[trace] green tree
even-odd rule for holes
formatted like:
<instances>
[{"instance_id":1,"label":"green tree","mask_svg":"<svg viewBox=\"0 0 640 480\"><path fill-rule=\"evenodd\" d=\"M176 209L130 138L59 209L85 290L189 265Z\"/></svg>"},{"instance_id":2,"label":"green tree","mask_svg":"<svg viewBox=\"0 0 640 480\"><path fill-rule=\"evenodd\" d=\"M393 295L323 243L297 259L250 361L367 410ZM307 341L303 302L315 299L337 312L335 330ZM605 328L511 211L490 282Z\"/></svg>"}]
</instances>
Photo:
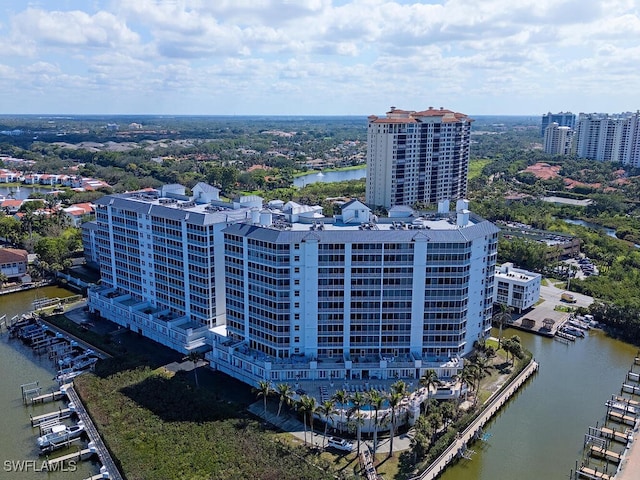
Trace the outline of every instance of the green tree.
<instances>
[{"instance_id":1,"label":"green tree","mask_svg":"<svg viewBox=\"0 0 640 480\"><path fill-rule=\"evenodd\" d=\"M307 420L309 420L309 426L313 437L313 416L317 409L316 398L304 395L297 401L297 410L303 415L304 437L304 441L307 445Z\"/></svg>"},{"instance_id":2,"label":"green tree","mask_svg":"<svg viewBox=\"0 0 640 480\"><path fill-rule=\"evenodd\" d=\"M392 391L388 397L389 407L391 411L390 439L389 456L393 456L393 442L395 435L397 415L397 410L401 403L405 395L397 391Z\"/></svg>"},{"instance_id":3,"label":"green tree","mask_svg":"<svg viewBox=\"0 0 640 480\"><path fill-rule=\"evenodd\" d=\"M258 382L258 386L255 390L258 398L262 397L264 405L264 417L266 420L267 406L267 400L273 391L270 382L266 380L262 380Z\"/></svg>"},{"instance_id":4,"label":"green tree","mask_svg":"<svg viewBox=\"0 0 640 480\"><path fill-rule=\"evenodd\" d=\"M343 389L336 391L332 398L333 401L340 405L341 408L340 413L340 422L339 427L341 432L345 421L344 416L345 410L344 406L348 401L348 396L347 392Z\"/></svg>"},{"instance_id":5,"label":"green tree","mask_svg":"<svg viewBox=\"0 0 640 480\"><path fill-rule=\"evenodd\" d=\"M374 412L374 423L373 446L373 453L375 454L377 450L377 446L379 422L379 413L384 403L385 399L383 395L378 391L374 389L367 392L367 403L373 408Z\"/></svg>"},{"instance_id":6,"label":"green tree","mask_svg":"<svg viewBox=\"0 0 640 480\"><path fill-rule=\"evenodd\" d=\"M192 351L184 358L187 360L193 362L193 368L195 380L196 388L199 388L199 382L197 373L198 363L204 359L204 355L200 352L196 351Z\"/></svg>"},{"instance_id":7,"label":"green tree","mask_svg":"<svg viewBox=\"0 0 640 480\"><path fill-rule=\"evenodd\" d=\"M504 304L499 304L499 310L493 317L493 322L499 325L499 343L498 350L501 346L502 336L502 332L504 324L510 324L512 321L512 307L508 306Z\"/></svg>"},{"instance_id":8,"label":"green tree","mask_svg":"<svg viewBox=\"0 0 640 480\"><path fill-rule=\"evenodd\" d=\"M431 388L437 389L438 386L442 383L439 379L436 371L432 369L429 369L420 377L419 382L421 386L427 388L427 412L430 398Z\"/></svg>"},{"instance_id":9,"label":"green tree","mask_svg":"<svg viewBox=\"0 0 640 480\"><path fill-rule=\"evenodd\" d=\"M335 403L331 400L326 400L318 406L317 410L319 414L325 418L324 434L323 443L323 449L326 448L326 444L328 425L333 422L332 417L335 412L336 414Z\"/></svg>"},{"instance_id":10,"label":"green tree","mask_svg":"<svg viewBox=\"0 0 640 480\"><path fill-rule=\"evenodd\" d=\"M355 392L350 398L352 406L347 413L347 418L355 417L356 428L357 446L356 456L358 456L360 451L361 439L361 428L362 424L361 411L366 402L366 398L364 394L360 392Z\"/></svg>"},{"instance_id":11,"label":"green tree","mask_svg":"<svg viewBox=\"0 0 640 480\"><path fill-rule=\"evenodd\" d=\"M294 392L293 388L289 384L281 383L277 385L276 389L279 399L279 403L278 407L277 416L279 418L283 404L290 405L292 396Z\"/></svg>"}]
</instances>

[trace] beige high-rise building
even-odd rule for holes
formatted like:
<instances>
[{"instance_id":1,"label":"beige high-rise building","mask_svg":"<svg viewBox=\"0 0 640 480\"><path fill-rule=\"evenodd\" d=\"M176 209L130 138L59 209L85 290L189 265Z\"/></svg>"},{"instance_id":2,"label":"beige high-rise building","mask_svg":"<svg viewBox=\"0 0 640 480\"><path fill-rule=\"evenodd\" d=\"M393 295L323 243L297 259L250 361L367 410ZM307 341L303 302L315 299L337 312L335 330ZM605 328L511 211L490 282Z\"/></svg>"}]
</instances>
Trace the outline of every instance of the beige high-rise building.
<instances>
[{"instance_id":1,"label":"beige high-rise building","mask_svg":"<svg viewBox=\"0 0 640 480\"><path fill-rule=\"evenodd\" d=\"M573 134L573 130L567 126L559 126L557 122L553 122L545 129L544 140L544 149L545 153L557 155L567 155L571 153L571 149Z\"/></svg>"},{"instance_id":2,"label":"beige high-rise building","mask_svg":"<svg viewBox=\"0 0 640 480\"><path fill-rule=\"evenodd\" d=\"M424 111L406 111L392 107L385 117L369 116L368 121L368 135L366 201L370 207L383 206L387 208L398 205L435 204L443 200L455 200L466 197L471 121L467 115L442 108L436 109L432 107Z\"/></svg>"}]
</instances>

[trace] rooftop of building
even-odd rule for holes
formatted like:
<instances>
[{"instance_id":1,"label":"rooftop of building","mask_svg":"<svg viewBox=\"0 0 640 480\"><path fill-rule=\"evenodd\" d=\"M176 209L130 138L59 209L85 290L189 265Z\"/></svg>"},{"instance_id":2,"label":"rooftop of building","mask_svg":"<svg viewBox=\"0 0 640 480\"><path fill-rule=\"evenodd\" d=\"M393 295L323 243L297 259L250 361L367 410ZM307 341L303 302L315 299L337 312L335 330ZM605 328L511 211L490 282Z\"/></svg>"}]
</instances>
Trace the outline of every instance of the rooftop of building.
<instances>
[{"instance_id":1,"label":"rooftop of building","mask_svg":"<svg viewBox=\"0 0 640 480\"><path fill-rule=\"evenodd\" d=\"M474 121L465 114L446 109L442 107L436 109L430 106L427 110L419 111L397 109L396 107L391 107L386 117L380 117L373 115L368 117L370 123L420 123L432 118L436 118L444 123L467 122Z\"/></svg>"}]
</instances>

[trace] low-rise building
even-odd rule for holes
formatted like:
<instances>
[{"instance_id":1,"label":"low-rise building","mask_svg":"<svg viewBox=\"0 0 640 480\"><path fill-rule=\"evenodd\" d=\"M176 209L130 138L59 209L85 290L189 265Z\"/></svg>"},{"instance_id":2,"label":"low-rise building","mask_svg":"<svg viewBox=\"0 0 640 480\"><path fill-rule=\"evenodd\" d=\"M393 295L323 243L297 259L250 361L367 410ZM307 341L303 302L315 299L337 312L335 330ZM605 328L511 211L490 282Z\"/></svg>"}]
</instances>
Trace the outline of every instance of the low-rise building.
<instances>
[{"instance_id":1,"label":"low-rise building","mask_svg":"<svg viewBox=\"0 0 640 480\"><path fill-rule=\"evenodd\" d=\"M517 312L521 312L533 306L538 302L540 294L541 274L536 273L514 267L513 263L505 263L495 269L495 286L494 303L502 304L514 308Z\"/></svg>"},{"instance_id":2,"label":"low-rise building","mask_svg":"<svg viewBox=\"0 0 640 480\"><path fill-rule=\"evenodd\" d=\"M15 280L22 279L27 274L28 256L28 252L20 249L6 248L0 248L0 273L4 274L9 280Z\"/></svg>"}]
</instances>

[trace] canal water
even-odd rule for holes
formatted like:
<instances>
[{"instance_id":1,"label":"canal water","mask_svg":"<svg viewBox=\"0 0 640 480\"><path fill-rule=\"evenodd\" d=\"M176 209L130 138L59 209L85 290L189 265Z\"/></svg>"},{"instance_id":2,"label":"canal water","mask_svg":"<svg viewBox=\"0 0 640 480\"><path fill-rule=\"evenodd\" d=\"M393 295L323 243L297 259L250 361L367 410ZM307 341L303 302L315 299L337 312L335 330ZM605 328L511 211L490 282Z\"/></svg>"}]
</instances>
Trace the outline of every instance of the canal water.
<instances>
[{"instance_id":1,"label":"canal water","mask_svg":"<svg viewBox=\"0 0 640 480\"><path fill-rule=\"evenodd\" d=\"M606 412L605 402L614 394L619 394L621 386L637 352L637 348L609 338L601 331L591 331L586 337L568 345L543 337L508 329L503 336L519 335L524 346L533 352L541 369L483 430L491 435L487 442L478 442L469 448L476 452L470 460L461 460L442 474L442 480L494 480L498 479L545 480L569 478L570 469L575 469L575 462L581 458L584 435L590 427L603 422Z\"/></svg>"},{"instance_id":2,"label":"canal water","mask_svg":"<svg viewBox=\"0 0 640 480\"><path fill-rule=\"evenodd\" d=\"M85 461L77 464L75 468L67 466L65 471L50 473L43 471L42 463L47 457L40 457L36 442L38 430L31 427L30 416L46 413L65 407L62 401L48 403L36 406L25 406L22 401L20 385L37 381L44 394L57 389L57 383L52 379L56 372L46 355L37 356L30 348L16 339L9 339L5 330L0 336L0 479L15 480L33 480L46 478L60 480L78 480L87 478L98 473L99 464ZM0 316L6 314L8 319L16 315L31 310L31 303L38 298L68 297L76 293L57 287L44 287L0 296ZM77 452L77 446L71 446L65 453ZM63 453L57 453L51 456L56 456Z\"/></svg>"}]
</instances>

